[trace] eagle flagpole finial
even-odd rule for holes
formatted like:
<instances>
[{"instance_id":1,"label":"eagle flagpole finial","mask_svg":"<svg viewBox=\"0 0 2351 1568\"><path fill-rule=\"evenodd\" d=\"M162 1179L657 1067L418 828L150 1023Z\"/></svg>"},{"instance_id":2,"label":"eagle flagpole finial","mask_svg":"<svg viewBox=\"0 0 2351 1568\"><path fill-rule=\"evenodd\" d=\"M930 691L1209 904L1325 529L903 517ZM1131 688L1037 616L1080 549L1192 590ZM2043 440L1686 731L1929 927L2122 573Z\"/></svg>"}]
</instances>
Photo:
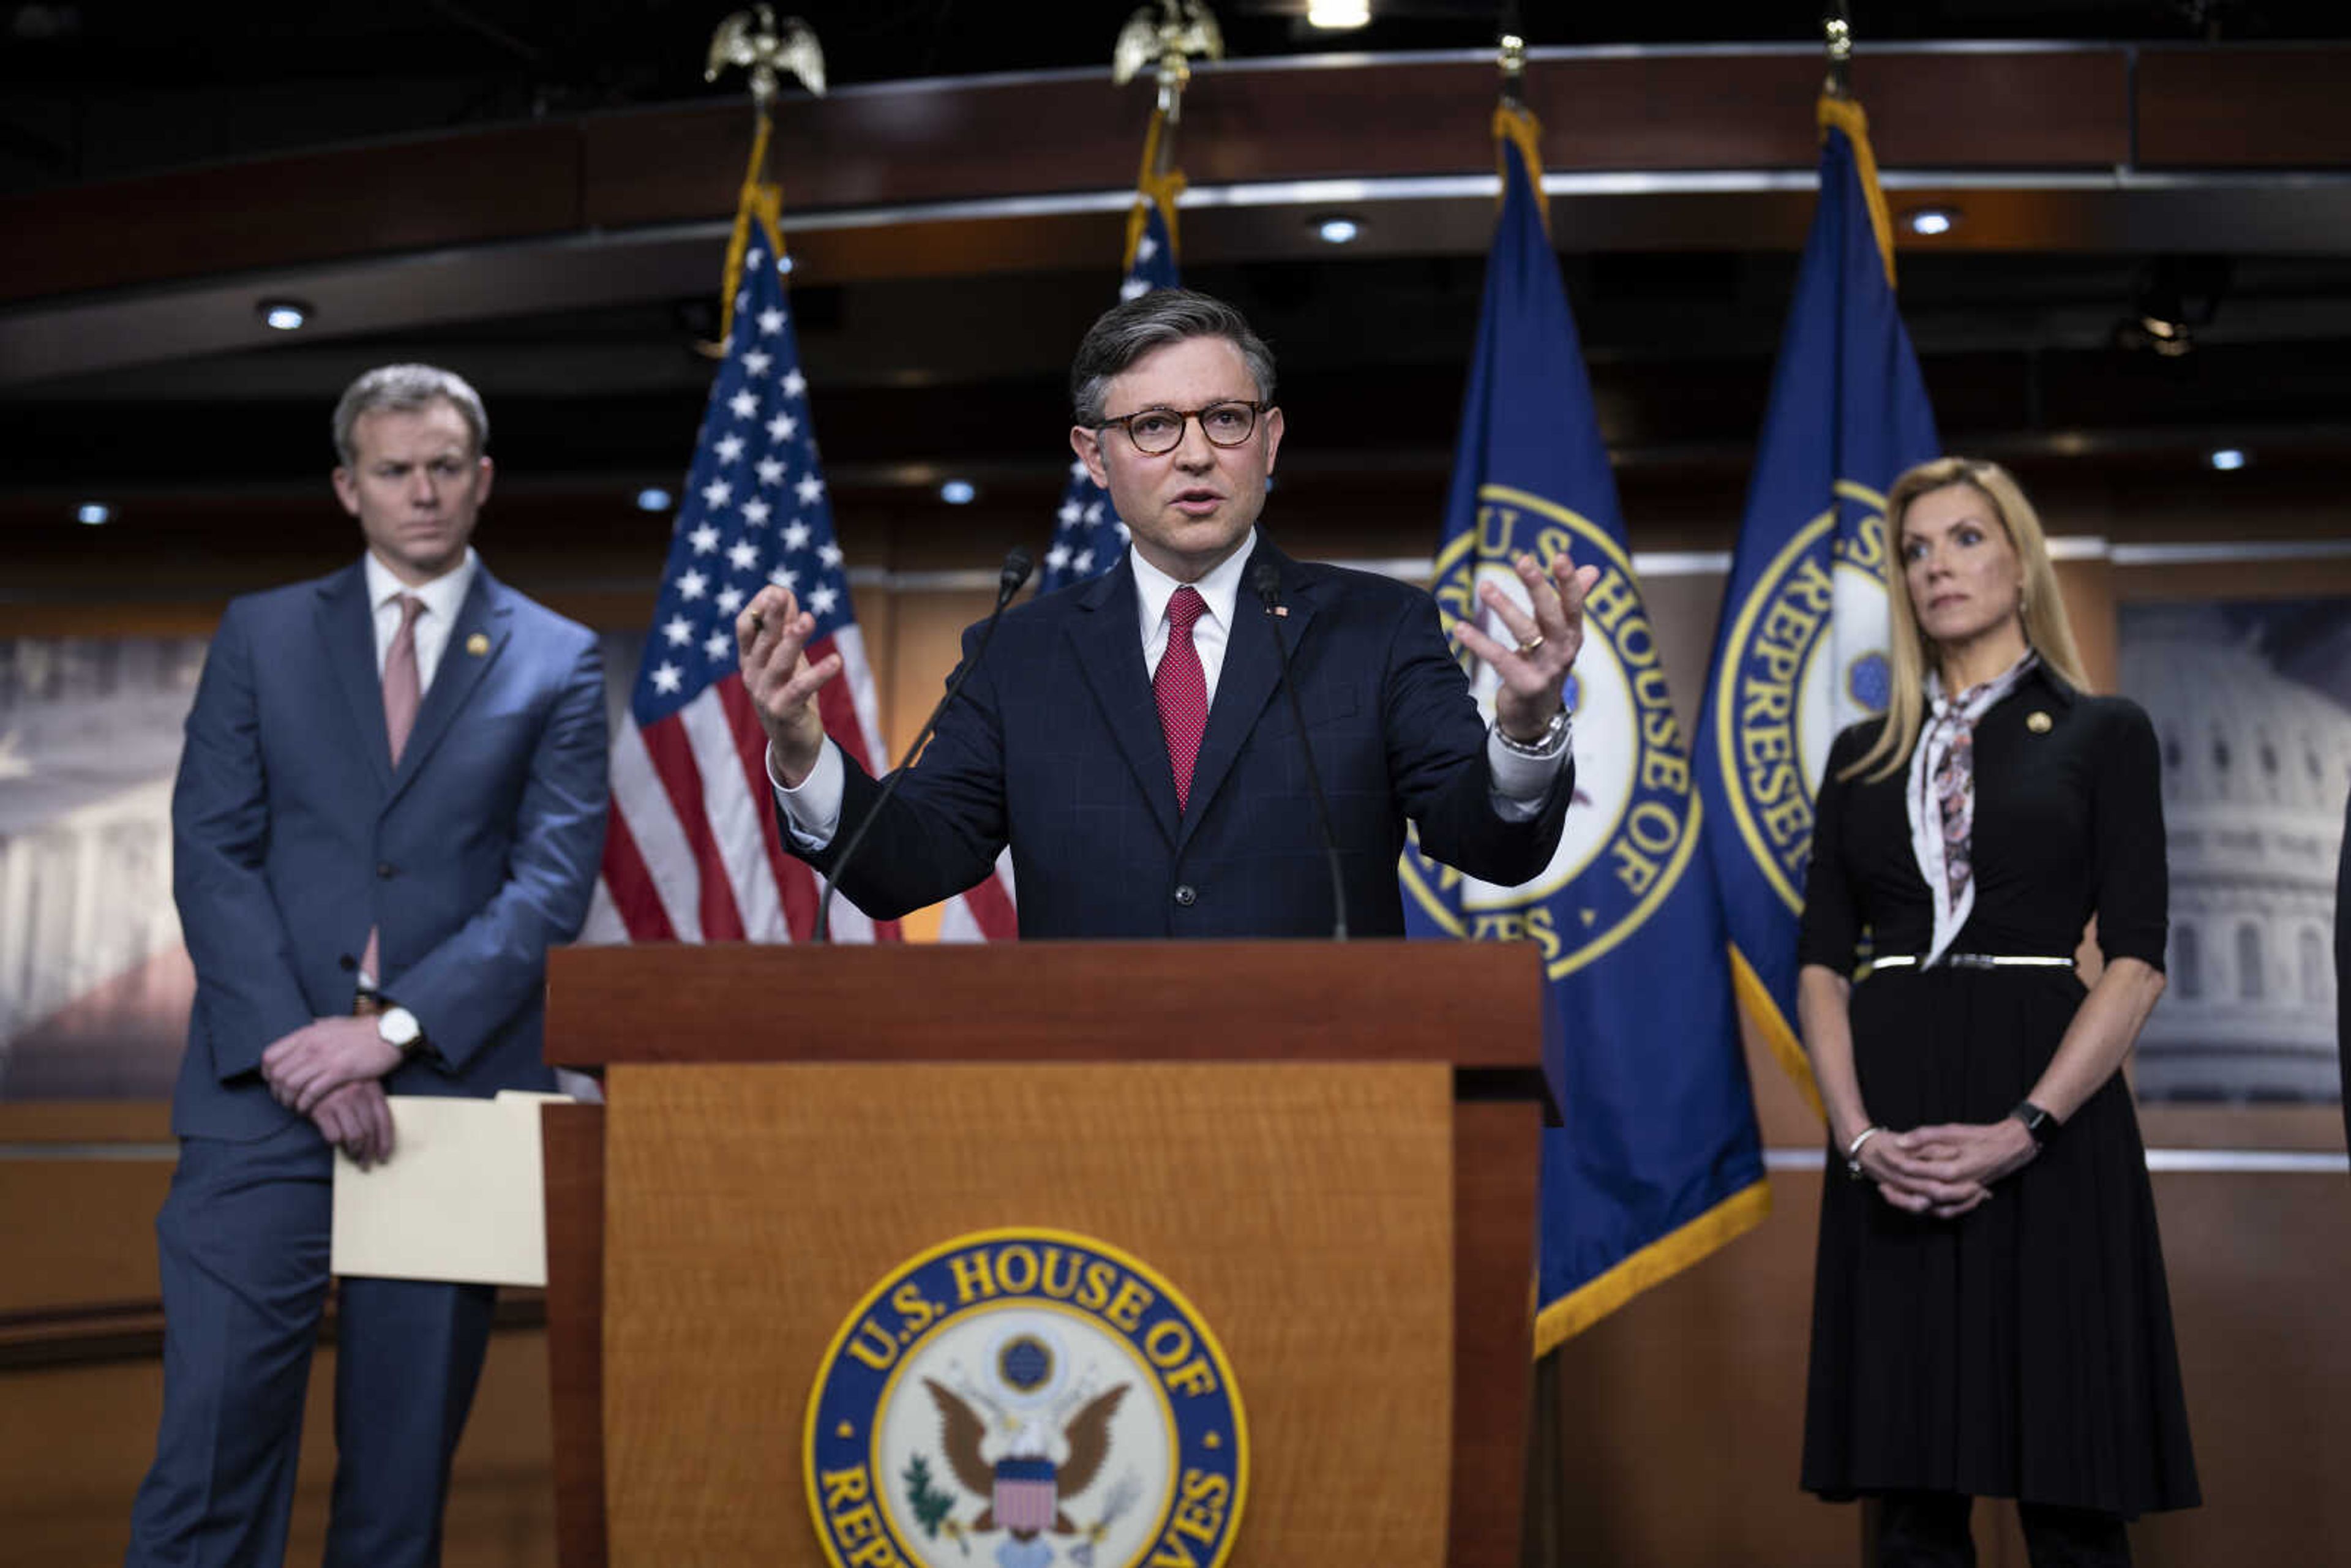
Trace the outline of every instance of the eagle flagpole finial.
<instances>
[{"instance_id":1,"label":"eagle flagpole finial","mask_svg":"<svg viewBox=\"0 0 2351 1568\"><path fill-rule=\"evenodd\" d=\"M1122 29L1114 46L1113 69L1114 83L1123 87L1155 63L1159 111L1173 120L1179 113L1181 93L1190 76L1189 58L1195 56L1217 61L1225 57L1220 27L1204 0L1159 0L1158 5L1144 5L1133 13Z\"/></svg>"},{"instance_id":2,"label":"eagle flagpole finial","mask_svg":"<svg viewBox=\"0 0 2351 1568\"><path fill-rule=\"evenodd\" d=\"M764 115L778 90L779 70L790 73L814 96L825 96L826 85L823 54L812 29L800 17L786 17L779 31L771 6L762 4L731 14L714 31L705 65L705 81L714 83L727 66L747 68L754 101Z\"/></svg>"}]
</instances>

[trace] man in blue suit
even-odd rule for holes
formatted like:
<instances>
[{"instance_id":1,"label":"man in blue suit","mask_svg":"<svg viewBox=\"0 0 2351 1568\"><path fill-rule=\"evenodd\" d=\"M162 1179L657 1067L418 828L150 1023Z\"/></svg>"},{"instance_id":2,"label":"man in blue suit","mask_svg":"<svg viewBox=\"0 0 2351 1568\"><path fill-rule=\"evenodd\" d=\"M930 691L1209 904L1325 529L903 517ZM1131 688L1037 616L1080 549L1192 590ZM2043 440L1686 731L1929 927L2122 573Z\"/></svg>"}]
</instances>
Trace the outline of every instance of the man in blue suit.
<instances>
[{"instance_id":1,"label":"man in blue suit","mask_svg":"<svg viewBox=\"0 0 2351 1568\"><path fill-rule=\"evenodd\" d=\"M580 930L600 859L606 800L606 722L594 636L496 582L468 542L493 477L481 400L458 376L406 364L369 371L337 406L335 491L366 539L362 559L328 578L236 599L223 616L190 716L173 802L175 895L198 986L172 1119L182 1155L157 1225L165 1314L164 1406L155 1461L133 1504L131 1565L277 1565L283 1560L308 1369L328 1285L332 1159L339 1146L365 1165L394 1157L387 1093L482 1096L553 1087L540 1051L546 950ZM380 1568L437 1563L449 1468L485 1356L494 1296L488 1287L350 1278L339 1290L335 1474L326 1563Z\"/></svg>"},{"instance_id":2,"label":"man in blue suit","mask_svg":"<svg viewBox=\"0 0 2351 1568\"><path fill-rule=\"evenodd\" d=\"M1582 638L1582 600L1597 575L1560 557L1547 573L1530 558L1517 562L1525 604L1489 582L1481 594L1515 642L1502 644L1464 622L1458 639L1499 674L1494 726L1483 723L1427 593L1380 577L1291 560L1259 538L1255 527L1283 433L1270 352L1237 310L1205 295L1165 289L1113 307L1089 332L1072 369L1073 447L1131 529L1131 549L1108 574L1006 612L992 645L845 872L841 891L874 917L892 917L971 886L1009 843L1024 936L1111 938L1327 936L1334 913L1296 723L1279 690L1278 616L1342 859L1348 929L1364 936L1403 935L1396 864L1409 819L1427 853L1480 880L1510 885L1539 874L1555 850L1574 779L1562 687ZM838 655L812 664L801 653L814 624L785 588L768 587L737 618L743 673L769 738L768 765L788 842L821 870L876 803L879 785L824 737L814 696L840 670ZM1270 564L1279 583L1278 608L1260 604L1257 575Z\"/></svg>"}]
</instances>

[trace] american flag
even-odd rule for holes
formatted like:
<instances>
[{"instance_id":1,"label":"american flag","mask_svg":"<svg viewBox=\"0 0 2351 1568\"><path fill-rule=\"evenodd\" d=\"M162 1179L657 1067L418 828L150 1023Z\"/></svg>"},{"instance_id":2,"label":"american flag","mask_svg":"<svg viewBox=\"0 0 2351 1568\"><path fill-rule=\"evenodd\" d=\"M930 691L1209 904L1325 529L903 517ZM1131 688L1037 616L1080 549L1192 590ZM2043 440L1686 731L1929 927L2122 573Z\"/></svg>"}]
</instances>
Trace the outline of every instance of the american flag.
<instances>
[{"instance_id":1,"label":"american flag","mask_svg":"<svg viewBox=\"0 0 2351 1568\"><path fill-rule=\"evenodd\" d=\"M1073 461L1039 591L1046 593L1110 570L1127 544L1128 529L1117 516L1107 491L1093 482L1081 461ZM1156 289L1180 286L1176 248L1159 203L1142 195L1146 217L1119 292L1123 301Z\"/></svg>"},{"instance_id":2,"label":"american flag","mask_svg":"<svg viewBox=\"0 0 2351 1568\"><path fill-rule=\"evenodd\" d=\"M753 227L724 360L716 376L676 517L653 622L631 696L630 722L615 727L611 806L602 874L584 941L806 941L813 933L821 879L782 848L765 768L765 737L739 674L734 618L765 582L789 587L817 622L809 658L841 653L843 674L823 688L820 705L829 734L872 772L885 767L875 689L853 611L813 432L784 277L790 266L773 231L762 221ZM898 940L896 922L874 922L837 898L831 927L836 940Z\"/></svg>"}]
</instances>

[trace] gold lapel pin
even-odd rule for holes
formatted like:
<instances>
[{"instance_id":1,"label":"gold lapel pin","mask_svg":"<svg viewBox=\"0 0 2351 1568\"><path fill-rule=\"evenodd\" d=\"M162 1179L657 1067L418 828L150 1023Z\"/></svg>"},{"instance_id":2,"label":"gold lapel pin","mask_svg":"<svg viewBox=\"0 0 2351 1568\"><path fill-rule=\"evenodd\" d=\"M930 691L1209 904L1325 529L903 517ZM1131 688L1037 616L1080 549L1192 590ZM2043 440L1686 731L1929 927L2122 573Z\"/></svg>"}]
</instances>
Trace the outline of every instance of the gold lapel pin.
<instances>
[{"instance_id":1,"label":"gold lapel pin","mask_svg":"<svg viewBox=\"0 0 2351 1568\"><path fill-rule=\"evenodd\" d=\"M2027 716L2026 727L2030 732L2038 735L2049 733L2053 727L2053 721L2049 714L2044 711L2036 710Z\"/></svg>"},{"instance_id":2,"label":"gold lapel pin","mask_svg":"<svg viewBox=\"0 0 2351 1568\"><path fill-rule=\"evenodd\" d=\"M486 655L491 643L486 633L477 632L468 637L465 646L467 653L475 656ZM2043 728L2046 727L2045 717L2043 717Z\"/></svg>"}]
</instances>

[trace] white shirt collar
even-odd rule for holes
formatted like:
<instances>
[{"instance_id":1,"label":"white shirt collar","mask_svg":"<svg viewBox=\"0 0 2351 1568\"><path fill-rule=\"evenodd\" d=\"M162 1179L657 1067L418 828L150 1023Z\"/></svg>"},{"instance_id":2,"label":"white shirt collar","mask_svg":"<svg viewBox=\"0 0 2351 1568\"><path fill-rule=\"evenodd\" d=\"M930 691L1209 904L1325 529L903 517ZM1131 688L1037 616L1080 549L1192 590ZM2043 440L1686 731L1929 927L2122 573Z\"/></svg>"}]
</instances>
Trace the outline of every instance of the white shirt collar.
<instances>
[{"instance_id":1,"label":"white shirt collar","mask_svg":"<svg viewBox=\"0 0 2351 1568\"><path fill-rule=\"evenodd\" d=\"M371 550L363 553L363 563L371 610L380 610L401 593L413 593L424 601L426 612L445 627L453 624L478 570L478 557L469 545L461 562L448 571L423 585L412 586L402 581Z\"/></svg>"},{"instance_id":2,"label":"white shirt collar","mask_svg":"<svg viewBox=\"0 0 2351 1568\"><path fill-rule=\"evenodd\" d=\"M1225 630L1232 628L1241 578L1255 549L1258 537L1254 526L1238 548L1207 574L1191 584L1204 600L1207 613ZM1148 643L1165 616L1167 603L1181 582L1154 566L1130 546L1129 558L1136 586L1142 633Z\"/></svg>"}]
</instances>

